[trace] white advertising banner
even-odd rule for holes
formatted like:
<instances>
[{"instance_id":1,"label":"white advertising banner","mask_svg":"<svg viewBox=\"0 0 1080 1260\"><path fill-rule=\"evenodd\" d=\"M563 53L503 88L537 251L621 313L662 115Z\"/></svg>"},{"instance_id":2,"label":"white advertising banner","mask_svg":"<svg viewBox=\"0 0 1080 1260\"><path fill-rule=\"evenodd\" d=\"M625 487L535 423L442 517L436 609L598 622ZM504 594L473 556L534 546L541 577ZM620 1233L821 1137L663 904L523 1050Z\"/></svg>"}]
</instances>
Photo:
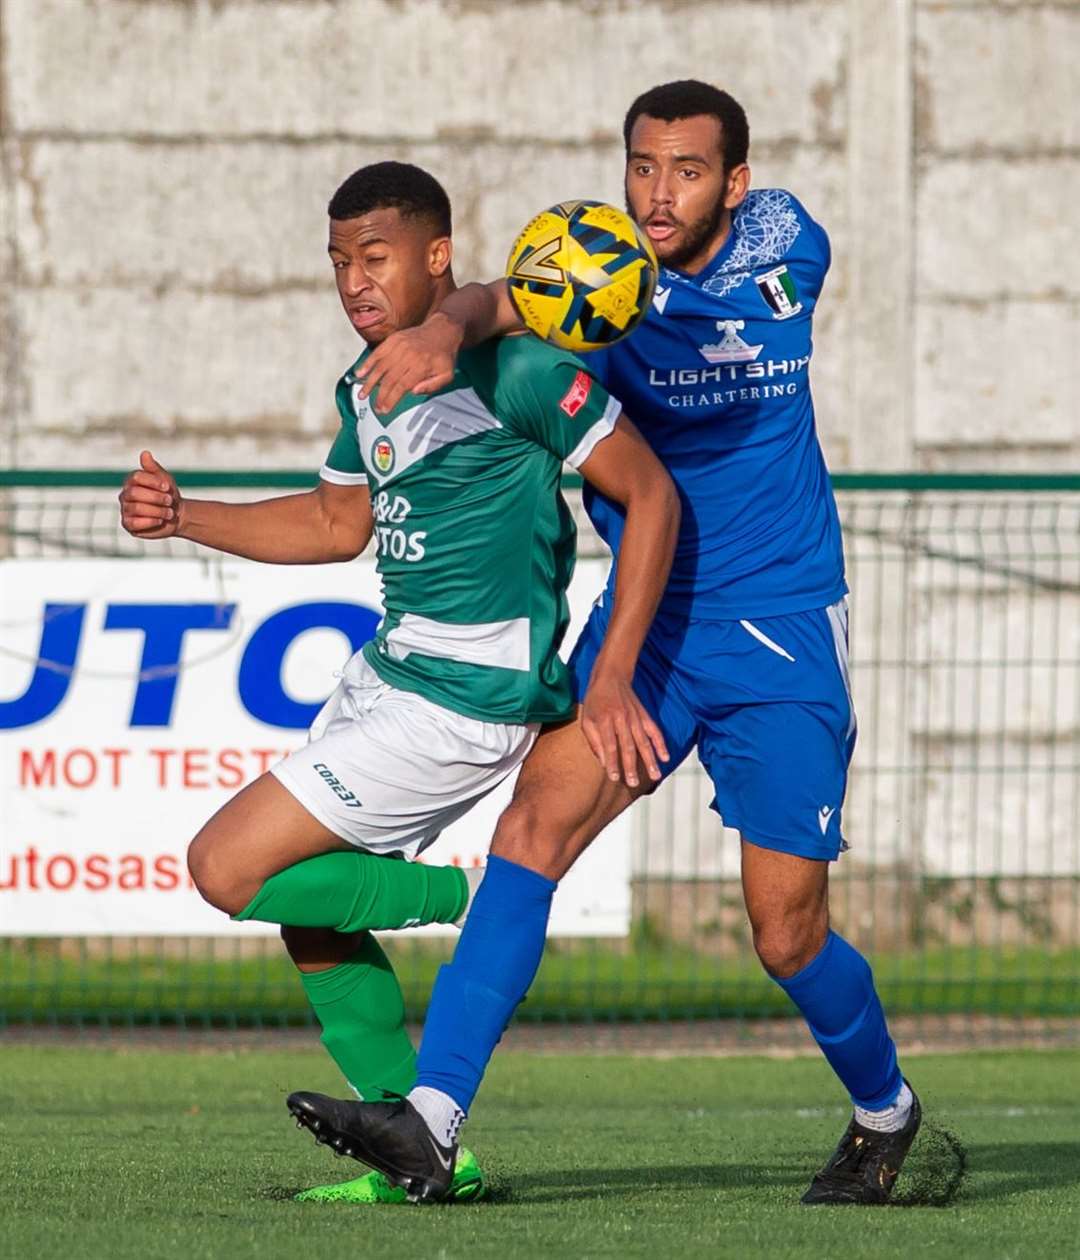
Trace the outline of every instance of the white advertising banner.
<instances>
[{"instance_id":1,"label":"white advertising banner","mask_svg":"<svg viewBox=\"0 0 1080 1260\"><path fill-rule=\"evenodd\" d=\"M347 566L273 567L216 557L199 560L8 560L0 566L0 935L197 935L277 933L267 924L232 924L201 900L187 876L184 856L188 841L225 801L306 738L306 729L354 648L370 637L380 615L379 583L373 562L361 559ZM564 881L555 898L550 931L563 935L623 935L628 931L630 906L629 821L625 817L609 828ZM513 788L508 782L447 831L425 856L427 861L468 865L483 861L497 817ZM571 592L571 643L604 579L606 565L593 561L580 563Z\"/></svg>"}]
</instances>

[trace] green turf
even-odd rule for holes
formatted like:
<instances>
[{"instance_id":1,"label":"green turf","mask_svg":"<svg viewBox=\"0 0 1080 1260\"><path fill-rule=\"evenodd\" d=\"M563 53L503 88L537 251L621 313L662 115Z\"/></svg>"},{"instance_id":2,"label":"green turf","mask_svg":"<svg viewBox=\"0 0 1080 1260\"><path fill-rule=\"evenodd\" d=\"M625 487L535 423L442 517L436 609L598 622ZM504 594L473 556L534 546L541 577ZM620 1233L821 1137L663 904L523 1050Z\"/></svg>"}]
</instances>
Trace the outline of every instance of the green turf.
<instances>
[{"instance_id":1,"label":"green turf","mask_svg":"<svg viewBox=\"0 0 1080 1260\"><path fill-rule=\"evenodd\" d=\"M213 956L177 952L173 942L143 942L143 952L132 958L91 953L87 945L0 940L0 1024L27 1022L282 1024L310 1021L309 1008L290 961L274 939L258 957L237 957L225 943ZM526 1020L764 1018L793 1013L786 995L764 975L749 949L739 958L714 959L668 942L635 942L629 953L622 942L555 942L548 944L541 970L520 1017ZM873 961L881 997L891 1014L979 1013L1006 1016L1062 1017L1080 1014L1080 950L957 948L898 954L874 953ZM398 941L389 946L400 974L412 1018L421 1019L435 973L454 942Z\"/></svg>"},{"instance_id":2,"label":"green turf","mask_svg":"<svg viewBox=\"0 0 1080 1260\"><path fill-rule=\"evenodd\" d=\"M1080 1052L991 1053L909 1059L906 1064L932 1119L956 1133L967 1149L968 1176L948 1207L801 1209L797 1197L847 1121L836 1084L818 1060L498 1056L467 1133L500 1190L489 1204L424 1209L293 1203L294 1188L355 1175L358 1164L336 1160L289 1124L282 1098L292 1088L340 1089L335 1071L318 1050L233 1053L11 1046L0 1051L0 1255L38 1260L76 1256L83 1260L338 1257L673 1257L1046 1257L1051 1260L1080 1256ZM956 1165L940 1142L919 1140L906 1179L924 1194L941 1192Z\"/></svg>"}]
</instances>

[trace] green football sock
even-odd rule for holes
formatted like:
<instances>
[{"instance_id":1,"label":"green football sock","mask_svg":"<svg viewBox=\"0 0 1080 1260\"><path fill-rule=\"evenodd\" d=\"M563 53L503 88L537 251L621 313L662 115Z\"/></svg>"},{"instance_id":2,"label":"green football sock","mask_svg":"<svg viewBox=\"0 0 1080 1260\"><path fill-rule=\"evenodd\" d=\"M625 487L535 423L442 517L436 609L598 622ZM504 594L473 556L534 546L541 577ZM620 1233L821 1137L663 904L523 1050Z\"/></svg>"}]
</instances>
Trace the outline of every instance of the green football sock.
<instances>
[{"instance_id":1,"label":"green football sock","mask_svg":"<svg viewBox=\"0 0 1080 1260\"><path fill-rule=\"evenodd\" d=\"M304 860L269 877L249 904L233 918L238 921L253 920L298 927L326 927L345 934L367 930L387 930L435 922L452 923L462 914L468 902L469 887L463 870L448 866L430 866L353 851L335 851Z\"/></svg>"},{"instance_id":2,"label":"green football sock","mask_svg":"<svg viewBox=\"0 0 1080 1260\"><path fill-rule=\"evenodd\" d=\"M346 961L322 972L301 972L302 984L322 1026L322 1042L354 1090L366 1101L381 1101L391 1093L406 1095L415 1083L415 1050L405 1028L405 1011L402 990L389 960L373 936L365 933L356 952Z\"/></svg>"}]
</instances>

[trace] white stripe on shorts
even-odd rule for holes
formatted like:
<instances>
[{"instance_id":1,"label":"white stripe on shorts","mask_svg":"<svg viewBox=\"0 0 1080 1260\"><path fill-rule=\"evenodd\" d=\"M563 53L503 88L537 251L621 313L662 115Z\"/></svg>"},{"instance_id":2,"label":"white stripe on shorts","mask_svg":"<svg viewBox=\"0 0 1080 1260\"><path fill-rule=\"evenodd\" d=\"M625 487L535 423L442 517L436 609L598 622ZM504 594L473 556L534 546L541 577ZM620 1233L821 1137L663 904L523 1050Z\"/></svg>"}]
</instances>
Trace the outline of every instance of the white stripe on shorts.
<instances>
[{"instance_id":1,"label":"white stripe on shorts","mask_svg":"<svg viewBox=\"0 0 1080 1260\"><path fill-rule=\"evenodd\" d=\"M856 729L856 715L853 700L850 679L848 639L848 610L846 597L831 606L827 607L826 611L832 631L837 658L844 684L849 708L849 720L846 735L849 739Z\"/></svg>"},{"instance_id":2,"label":"white stripe on shorts","mask_svg":"<svg viewBox=\"0 0 1080 1260\"><path fill-rule=\"evenodd\" d=\"M769 637L750 621L741 618L739 624L753 637L773 652L791 662L795 663L795 658L781 646Z\"/></svg>"}]
</instances>

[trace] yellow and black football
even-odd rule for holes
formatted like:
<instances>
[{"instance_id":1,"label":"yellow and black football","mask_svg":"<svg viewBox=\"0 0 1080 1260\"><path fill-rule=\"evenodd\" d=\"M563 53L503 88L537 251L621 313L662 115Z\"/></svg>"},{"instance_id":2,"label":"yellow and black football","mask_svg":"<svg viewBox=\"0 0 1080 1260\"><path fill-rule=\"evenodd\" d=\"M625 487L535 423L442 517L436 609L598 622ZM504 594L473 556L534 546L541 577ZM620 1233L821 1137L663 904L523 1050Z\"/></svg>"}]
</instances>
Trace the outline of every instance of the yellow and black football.
<instances>
[{"instance_id":1,"label":"yellow and black football","mask_svg":"<svg viewBox=\"0 0 1080 1260\"><path fill-rule=\"evenodd\" d=\"M538 214L523 227L510 252L506 270L511 297L524 322L537 336L572 352L585 352L613 344L633 331L645 316L656 285L659 267L651 244L628 214L610 204L589 200L562 202Z\"/></svg>"}]
</instances>

